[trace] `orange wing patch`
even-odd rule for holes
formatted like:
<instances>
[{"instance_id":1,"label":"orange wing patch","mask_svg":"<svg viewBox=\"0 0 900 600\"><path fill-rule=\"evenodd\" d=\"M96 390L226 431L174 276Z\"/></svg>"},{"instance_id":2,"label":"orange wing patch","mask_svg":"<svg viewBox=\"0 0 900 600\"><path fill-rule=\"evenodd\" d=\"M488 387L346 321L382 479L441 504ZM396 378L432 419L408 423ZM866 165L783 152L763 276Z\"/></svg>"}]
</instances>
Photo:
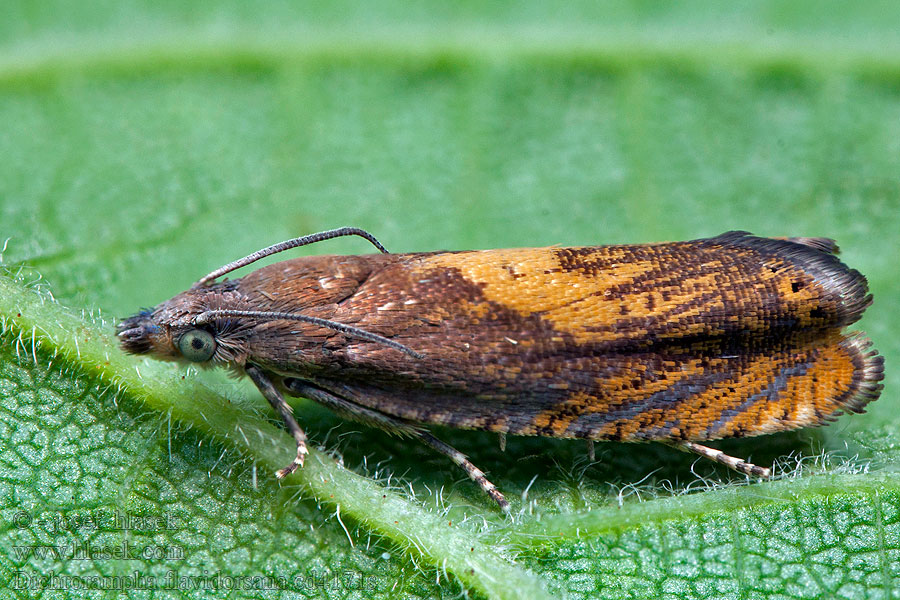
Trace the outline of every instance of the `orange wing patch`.
<instances>
[{"instance_id":1,"label":"orange wing patch","mask_svg":"<svg viewBox=\"0 0 900 600\"><path fill-rule=\"evenodd\" d=\"M449 268L457 270L466 280L481 287L485 299L516 311L523 316L538 314L551 323L558 330L575 336L576 341L602 341L616 338L615 332L589 332L586 326L595 323L612 322L621 317L621 304L611 297L614 288L630 285L634 278L653 266L649 261L625 262L605 273L602 278L587 278L584 272L576 270L566 271L561 269L559 260L550 248L495 250L437 254L422 261L424 269ZM475 305L471 310L477 313L483 312L483 305Z\"/></svg>"}]
</instances>

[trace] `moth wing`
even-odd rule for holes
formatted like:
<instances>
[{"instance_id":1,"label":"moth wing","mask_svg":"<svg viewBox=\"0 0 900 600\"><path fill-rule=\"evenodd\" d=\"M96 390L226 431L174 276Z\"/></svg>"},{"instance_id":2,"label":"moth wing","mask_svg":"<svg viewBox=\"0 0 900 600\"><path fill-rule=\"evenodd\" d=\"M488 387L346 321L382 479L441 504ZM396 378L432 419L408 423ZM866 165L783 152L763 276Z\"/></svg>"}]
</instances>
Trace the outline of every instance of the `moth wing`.
<instances>
[{"instance_id":1,"label":"moth wing","mask_svg":"<svg viewBox=\"0 0 900 600\"><path fill-rule=\"evenodd\" d=\"M439 387L350 379L315 379L316 384L356 404L409 421L524 435L617 440L648 440L681 439L696 441L756 435L820 425L844 412L863 412L865 405L880 395L884 359L871 350L869 340L860 334L843 335L835 329L820 338L793 340L780 348L740 355L647 353L628 356L594 357L591 364L575 359L565 364L574 371L585 369L597 375L588 383L562 385L558 375L530 379L530 388L474 392L467 382Z\"/></svg>"}]
</instances>

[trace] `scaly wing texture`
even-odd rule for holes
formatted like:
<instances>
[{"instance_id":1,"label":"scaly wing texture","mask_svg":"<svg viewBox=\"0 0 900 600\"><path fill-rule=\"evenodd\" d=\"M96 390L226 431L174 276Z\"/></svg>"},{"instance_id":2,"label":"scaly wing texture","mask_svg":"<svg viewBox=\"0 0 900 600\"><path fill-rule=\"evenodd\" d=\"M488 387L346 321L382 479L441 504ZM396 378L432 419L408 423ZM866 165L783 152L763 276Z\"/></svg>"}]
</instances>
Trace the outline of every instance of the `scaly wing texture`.
<instances>
[{"instance_id":1,"label":"scaly wing texture","mask_svg":"<svg viewBox=\"0 0 900 600\"><path fill-rule=\"evenodd\" d=\"M870 302L864 277L841 263L822 240L775 240L734 232L706 240L665 244L574 248L546 248L353 257L356 291L337 302L316 308L315 314L390 337L426 355L419 361L377 344L354 340L320 329L272 323L265 326L276 335L292 332L307 342L302 365L270 362L272 370L306 378L352 401L407 420L514 433L602 439L703 439L756 434L820 424L842 410L859 411L879 394L882 364L861 335L843 336L840 328L858 319Z\"/></svg>"},{"instance_id":2,"label":"scaly wing texture","mask_svg":"<svg viewBox=\"0 0 900 600\"><path fill-rule=\"evenodd\" d=\"M317 384L347 399L413 421L517 434L621 440L686 439L696 441L763 434L819 425L845 411L861 412L866 404L879 396L883 365L863 335L844 336L835 329L823 337L789 339L783 345L737 355L709 353L641 353L562 360L545 374L529 372L525 386L510 386L492 393L470 394L451 386L430 389L416 386L394 386L383 381L366 381L355 378L315 380Z\"/></svg>"}]
</instances>

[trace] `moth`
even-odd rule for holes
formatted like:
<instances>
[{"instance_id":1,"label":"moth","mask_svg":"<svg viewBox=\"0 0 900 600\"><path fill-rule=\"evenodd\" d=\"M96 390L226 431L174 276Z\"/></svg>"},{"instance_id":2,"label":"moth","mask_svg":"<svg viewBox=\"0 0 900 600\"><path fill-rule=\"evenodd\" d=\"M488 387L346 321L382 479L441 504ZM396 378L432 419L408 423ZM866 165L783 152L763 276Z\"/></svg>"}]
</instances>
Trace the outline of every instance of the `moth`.
<instances>
[{"instance_id":1,"label":"moth","mask_svg":"<svg viewBox=\"0 0 900 600\"><path fill-rule=\"evenodd\" d=\"M704 445L710 440L757 435L822 425L843 412L858 413L882 391L883 361L862 333L843 333L843 328L859 319L871 302L865 277L841 263L834 241L822 238L763 238L735 230L709 239L657 244L507 249L390 254L369 232L347 227L279 243L217 269L171 299L122 321L116 331L125 352L211 367L221 366L249 377L283 420L296 443L296 457L275 475L281 479L303 465L307 439L284 395L314 399L345 418L418 440L457 463L503 510L509 507L503 495L465 455L432 435L428 424L506 434L625 441L658 441L698 454L751 476L768 477L771 471ZM295 258L264 266L239 279L215 281L227 273L284 250L350 234L365 238L379 250L378 254Z\"/></svg>"}]
</instances>

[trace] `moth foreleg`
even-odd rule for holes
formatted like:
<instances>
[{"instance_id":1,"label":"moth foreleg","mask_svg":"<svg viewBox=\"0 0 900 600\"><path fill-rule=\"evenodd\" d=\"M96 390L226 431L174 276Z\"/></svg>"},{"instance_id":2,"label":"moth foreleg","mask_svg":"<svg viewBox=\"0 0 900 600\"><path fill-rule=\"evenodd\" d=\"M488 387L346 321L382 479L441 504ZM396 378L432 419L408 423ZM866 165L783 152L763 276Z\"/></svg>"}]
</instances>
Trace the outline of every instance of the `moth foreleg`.
<instances>
[{"instance_id":1,"label":"moth foreleg","mask_svg":"<svg viewBox=\"0 0 900 600\"><path fill-rule=\"evenodd\" d=\"M743 474L765 478L769 478L772 475L770 469L758 466L735 457L726 454L720 450L701 445L693 442L681 441L669 443L670 445L681 450L697 454L705 458L715 461Z\"/></svg>"},{"instance_id":2,"label":"moth foreleg","mask_svg":"<svg viewBox=\"0 0 900 600\"><path fill-rule=\"evenodd\" d=\"M262 370L254 365L248 364L244 369L264 397L268 400L270 404L280 415L288 430L296 441L296 455L294 459L288 466L276 471L276 477L280 479L294 472L298 467L302 467L308 450L306 444L307 439L306 435L294 418L292 409Z\"/></svg>"},{"instance_id":3,"label":"moth foreleg","mask_svg":"<svg viewBox=\"0 0 900 600\"><path fill-rule=\"evenodd\" d=\"M439 453L445 455L464 470L469 477L505 511L509 511L509 504L503 495L464 454L415 425L366 407L361 406L299 379L288 378L284 380L284 385L293 392L304 397L317 401L340 415L390 432L415 438Z\"/></svg>"}]
</instances>

